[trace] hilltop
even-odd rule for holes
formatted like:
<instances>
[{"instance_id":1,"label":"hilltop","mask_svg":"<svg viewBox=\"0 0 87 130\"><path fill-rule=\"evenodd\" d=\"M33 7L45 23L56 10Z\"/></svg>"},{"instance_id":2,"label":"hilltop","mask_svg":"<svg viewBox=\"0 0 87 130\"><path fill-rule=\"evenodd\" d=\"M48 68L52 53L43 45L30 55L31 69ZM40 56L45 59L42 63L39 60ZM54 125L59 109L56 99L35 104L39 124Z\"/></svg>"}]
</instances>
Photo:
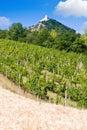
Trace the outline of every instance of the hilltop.
<instances>
[{"instance_id":1,"label":"hilltop","mask_svg":"<svg viewBox=\"0 0 87 130\"><path fill-rule=\"evenodd\" d=\"M51 31L53 29L59 33L60 34L69 33L67 32L71 33L75 33L76 31L75 30L70 28L65 25L64 25L58 21L54 20L56 19L49 18L46 14L45 17L41 19L38 23L33 25L30 27L29 26L29 30L34 31L38 31L44 28L48 30L49 31Z\"/></svg>"}]
</instances>

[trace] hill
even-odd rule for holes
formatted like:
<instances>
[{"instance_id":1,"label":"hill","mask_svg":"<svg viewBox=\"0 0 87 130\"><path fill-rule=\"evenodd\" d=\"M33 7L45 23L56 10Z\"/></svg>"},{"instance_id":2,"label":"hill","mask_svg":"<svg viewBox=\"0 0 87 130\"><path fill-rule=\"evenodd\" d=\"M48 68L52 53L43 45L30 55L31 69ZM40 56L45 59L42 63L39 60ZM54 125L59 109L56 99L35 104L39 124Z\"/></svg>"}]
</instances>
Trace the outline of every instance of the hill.
<instances>
[{"instance_id":1,"label":"hill","mask_svg":"<svg viewBox=\"0 0 87 130\"><path fill-rule=\"evenodd\" d=\"M11 27L10 26L8 30L0 30L0 40L1 38L6 39L8 39L16 41L25 42L31 44L33 44L41 46L48 48L51 48L59 50L66 50L68 52L72 52L70 51L81 53L87 53L87 47L85 39L73 29L70 28L57 21L54 19L48 18L46 15L45 18L41 19L38 23L28 28L24 28L21 23L13 23Z\"/></svg>"},{"instance_id":2,"label":"hill","mask_svg":"<svg viewBox=\"0 0 87 130\"><path fill-rule=\"evenodd\" d=\"M45 16L45 17L38 22L39 23L32 25L34 26L29 27L29 30L33 31L37 31L41 29L45 28L50 31L53 29L57 31L59 34L63 34L68 32L71 33L75 33L76 31L75 30L68 27L59 22L54 19L52 19L47 16Z\"/></svg>"},{"instance_id":3,"label":"hill","mask_svg":"<svg viewBox=\"0 0 87 130\"><path fill-rule=\"evenodd\" d=\"M35 24L32 26L28 28L29 34L27 36L27 42L33 44L40 45L38 46L43 46L49 48L54 48L58 50L74 51L77 52L86 52L86 49L84 48L87 48L83 41L80 41L80 34L75 32L75 30L68 27L59 22L54 19L48 18L50 17L45 16L44 18L40 20L37 24ZM77 41L78 39L78 43Z\"/></svg>"},{"instance_id":4,"label":"hill","mask_svg":"<svg viewBox=\"0 0 87 130\"><path fill-rule=\"evenodd\" d=\"M54 104L43 103L39 104L41 103L35 101L18 95L8 91L8 90L3 89L0 85L0 129L3 130L40 130L61 130L87 130L87 110L79 110L72 108L68 107L64 107L60 105L58 105L58 106Z\"/></svg>"}]
</instances>

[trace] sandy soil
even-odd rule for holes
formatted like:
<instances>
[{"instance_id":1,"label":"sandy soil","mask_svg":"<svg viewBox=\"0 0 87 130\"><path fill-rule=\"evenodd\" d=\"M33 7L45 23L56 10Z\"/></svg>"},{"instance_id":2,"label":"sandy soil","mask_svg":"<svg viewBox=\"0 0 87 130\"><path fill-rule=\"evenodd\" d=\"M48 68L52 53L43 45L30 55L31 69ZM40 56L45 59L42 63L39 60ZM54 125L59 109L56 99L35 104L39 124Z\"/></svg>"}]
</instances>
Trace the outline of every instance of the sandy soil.
<instances>
[{"instance_id":1,"label":"sandy soil","mask_svg":"<svg viewBox=\"0 0 87 130\"><path fill-rule=\"evenodd\" d=\"M74 108L66 107L59 105L45 103L41 103L41 104L38 102L25 97L20 96L9 91L4 89L0 86L0 130L87 130L87 110L79 110Z\"/></svg>"}]
</instances>

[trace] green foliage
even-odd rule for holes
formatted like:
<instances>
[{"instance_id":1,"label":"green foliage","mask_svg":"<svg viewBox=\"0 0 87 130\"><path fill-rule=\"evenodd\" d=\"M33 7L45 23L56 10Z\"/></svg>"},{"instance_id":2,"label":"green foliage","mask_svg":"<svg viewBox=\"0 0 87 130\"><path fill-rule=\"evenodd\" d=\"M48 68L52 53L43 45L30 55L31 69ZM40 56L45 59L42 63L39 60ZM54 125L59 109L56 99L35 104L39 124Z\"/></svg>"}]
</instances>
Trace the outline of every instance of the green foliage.
<instances>
[{"instance_id":1,"label":"green foliage","mask_svg":"<svg viewBox=\"0 0 87 130\"><path fill-rule=\"evenodd\" d=\"M0 39L5 39L7 35L7 30L0 30Z\"/></svg>"},{"instance_id":2,"label":"green foliage","mask_svg":"<svg viewBox=\"0 0 87 130\"><path fill-rule=\"evenodd\" d=\"M72 50L75 52L81 52L79 53L85 52L86 54L87 50L87 45L85 44L85 40L81 37L82 38L78 38L73 42L72 46Z\"/></svg>"},{"instance_id":3,"label":"green foliage","mask_svg":"<svg viewBox=\"0 0 87 130\"><path fill-rule=\"evenodd\" d=\"M8 38L8 39L18 41L16 40L20 40L18 39L23 37L23 28L21 23L13 23L11 27L10 27L8 31L8 36L7 34Z\"/></svg>"},{"instance_id":4,"label":"green foliage","mask_svg":"<svg viewBox=\"0 0 87 130\"><path fill-rule=\"evenodd\" d=\"M50 33L51 36L54 40L57 36L58 34L53 28Z\"/></svg>"},{"instance_id":5,"label":"green foliage","mask_svg":"<svg viewBox=\"0 0 87 130\"><path fill-rule=\"evenodd\" d=\"M46 21L42 21L42 24L44 24L46 28L50 31L53 29L54 30L60 34L64 34L68 32L71 33L75 33L75 30L68 27L53 19L49 19L49 20L45 22Z\"/></svg>"},{"instance_id":6,"label":"green foliage","mask_svg":"<svg viewBox=\"0 0 87 130\"><path fill-rule=\"evenodd\" d=\"M23 90L31 93L40 97L44 99L48 98L47 92L50 91L59 95L56 99L56 103L60 102L59 101L58 97L64 97L66 89L68 95L67 95L71 100L76 101L78 105L82 107L82 106L87 107L87 99L86 101L87 93L87 55L83 54L78 54L71 52L71 53L63 51L59 51L51 49L49 49L34 45L23 43L7 40L0 40L0 72L7 76L10 79L18 85L20 85Z\"/></svg>"},{"instance_id":7,"label":"green foliage","mask_svg":"<svg viewBox=\"0 0 87 130\"><path fill-rule=\"evenodd\" d=\"M86 53L87 51L87 37L86 35L80 36L80 34L76 34L75 30L72 29L67 27L60 23L55 20L51 19L50 18L47 22L43 21L37 25L35 25L33 26L33 30L29 28L30 29L24 28L23 27L21 23L13 23L11 27L10 26L8 30L0 30L0 38L13 40L22 42L26 42L30 44L33 44L49 48L51 48L59 50L66 50L67 52L72 51L80 53ZM39 24L44 25L40 28L39 29ZM35 29L36 27L36 31Z\"/></svg>"},{"instance_id":8,"label":"green foliage","mask_svg":"<svg viewBox=\"0 0 87 130\"><path fill-rule=\"evenodd\" d=\"M49 33L47 29L40 29L42 30L38 31L37 40L36 38L36 42L38 45L45 46L43 44L47 39L49 35Z\"/></svg>"}]
</instances>

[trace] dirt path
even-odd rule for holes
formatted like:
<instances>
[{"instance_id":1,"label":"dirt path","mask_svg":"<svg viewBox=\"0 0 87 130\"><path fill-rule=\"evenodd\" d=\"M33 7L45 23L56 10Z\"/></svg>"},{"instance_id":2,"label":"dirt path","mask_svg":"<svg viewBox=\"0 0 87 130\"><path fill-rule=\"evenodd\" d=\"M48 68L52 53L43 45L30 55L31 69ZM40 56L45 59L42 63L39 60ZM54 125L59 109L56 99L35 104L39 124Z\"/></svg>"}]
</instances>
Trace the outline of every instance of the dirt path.
<instances>
[{"instance_id":1,"label":"dirt path","mask_svg":"<svg viewBox=\"0 0 87 130\"><path fill-rule=\"evenodd\" d=\"M0 73L0 85L4 88L9 90L14 93L20 94L22 96L36 100L36 97L33 95L29 93L25 92L15 84L7 78L7 77Z\"/></svg>"},{"instance_id":2,"label":"dirt path","mask_svg":"<svg viewBox=\"0 0 87 130\"><path fill-rule=\"evenodd\" d=\"M41 103L41 104L38 102L25 97L20 96L5 89L3 89L0 85L0 130L87 130L87 110L80 110L73 108L68 107L64 107L60 105L51 104L45 103Z\"/></svg>"}]
</instances>

